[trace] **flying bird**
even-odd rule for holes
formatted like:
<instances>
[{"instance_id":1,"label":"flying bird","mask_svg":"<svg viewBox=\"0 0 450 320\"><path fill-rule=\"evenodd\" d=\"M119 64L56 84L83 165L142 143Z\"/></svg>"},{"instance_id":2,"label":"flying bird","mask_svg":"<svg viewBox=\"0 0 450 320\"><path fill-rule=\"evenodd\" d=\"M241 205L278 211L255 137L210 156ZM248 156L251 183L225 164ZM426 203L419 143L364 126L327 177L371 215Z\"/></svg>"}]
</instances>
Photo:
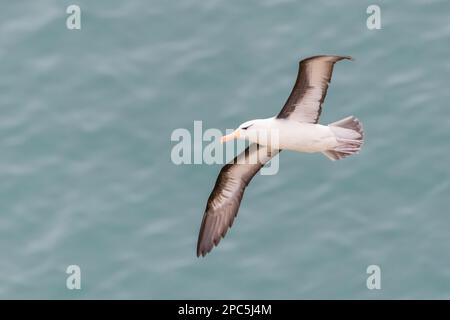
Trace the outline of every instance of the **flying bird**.
<instances>
[{"instance_id":1,"label":"flying bird","mask_svg":"<svg viewBox=\"0 0 450 320\"><path fill-rule=\"evenodd\" d=\"M346 59L353 60L348 56L321 55L303 59L299 64L299 69L296 81L291 93L280 112L275 117L247 121L242 124L232 133L221 138L221 143L235 139L245 139L252 143L249 147L221 169L213 189L207 202L199 233L197 247L197 256L204 256L216 246L232 225L238 211L245 189L253 177L268 161L282 150L288 150L311 153L320 152L333 161L338 160L359 152L363 142L364 133L361 122L356 118L351 116L327 125L318 124L319 118L332 74L335 62ZM277 142L268 138L272 132L276 132Z\"/></svg>"}]
</instances>

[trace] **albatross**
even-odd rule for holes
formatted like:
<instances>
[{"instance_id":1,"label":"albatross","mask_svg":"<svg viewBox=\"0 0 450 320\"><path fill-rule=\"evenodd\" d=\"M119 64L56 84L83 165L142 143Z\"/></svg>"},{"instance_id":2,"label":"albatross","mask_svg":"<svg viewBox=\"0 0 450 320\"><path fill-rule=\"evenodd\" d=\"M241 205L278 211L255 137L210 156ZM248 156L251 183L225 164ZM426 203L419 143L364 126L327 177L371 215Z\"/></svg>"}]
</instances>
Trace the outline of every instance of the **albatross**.
<instances>
[{"instance_id":1,"label":"albatross","mask_svg":"<svg viewBox=\"0 0 450 320\"><path fill-rule=\"evenodd\" d=\"M280 112L275 117L246 121L230 134L221 138L222 143L235 139L243 139L252 143L244 151L231 161L222 167L208 200L201 224L197 244L197 256L204 256L215 247L231 227L236 216L246 187L257 172L273 157L283 150L312 153L320 152L333 161L358 153L363 143L364 134L361 122L354 115L324 126L318 122L335 63L342 60L352 60L351 56L322 55L310 57L300 61L297 79L290 95ZM267 137L269 132L276 132L277 139L276 143L270 139L262 139L261 135Z\"/></svg>"}]
</instances>

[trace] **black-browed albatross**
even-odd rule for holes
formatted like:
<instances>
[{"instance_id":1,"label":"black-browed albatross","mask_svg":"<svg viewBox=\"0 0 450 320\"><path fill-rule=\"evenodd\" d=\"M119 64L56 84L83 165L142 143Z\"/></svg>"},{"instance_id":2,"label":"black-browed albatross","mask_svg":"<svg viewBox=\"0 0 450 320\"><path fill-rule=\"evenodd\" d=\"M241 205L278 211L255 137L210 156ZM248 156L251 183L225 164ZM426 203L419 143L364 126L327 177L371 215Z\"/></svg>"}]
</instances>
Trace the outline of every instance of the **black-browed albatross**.
<instances>
[{"instance_id":1,"label":"black-browed albatross","mask_svg":"<svg viewBox=\"0 0 450 320\"><path fill-rule=\"evenodd\" d=\"M317 124L332 74L334 63L344 59L352 60L349 56L322 55L308 58L300 61L297 79L291 93L279 114L275 117L248 121L242 124L232 133L221 138L223 142L235 139L245 139L253 143L233 160L222 168L207 203L200 229L197 246L197 256L205 256L225 235L237 214L244 191L255 174L274 156L284 149L302 152L321 152L331 160L338 160L359 152L363 142L363 131L361 123L355 117L351 116L327 125ZM278 138L276 147L267 139L260 139L261 134L265 134L276 130Z\"/></svg>"}]
</instances>

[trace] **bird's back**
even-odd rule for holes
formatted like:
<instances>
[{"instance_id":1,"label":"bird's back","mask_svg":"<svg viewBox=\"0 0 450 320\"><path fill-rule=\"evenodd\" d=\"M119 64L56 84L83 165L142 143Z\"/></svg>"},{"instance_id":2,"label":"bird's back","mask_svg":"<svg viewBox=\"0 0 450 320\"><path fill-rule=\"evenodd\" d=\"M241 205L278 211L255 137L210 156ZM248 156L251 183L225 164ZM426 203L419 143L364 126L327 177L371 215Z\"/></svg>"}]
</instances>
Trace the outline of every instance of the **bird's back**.
<instances>
[{"instance_id":1,"label":"bird's back","mask_svg":"<svg viewBox=\"0 0 450 320\"><path fill-rule=\"evenodd\" d=\"M285 150L289 150L301 152L321 152L335 147L337 143L335 136L328 126L318 124L304 123L292 120L280 119L274 119L272 127L277 133L273 135L278 137L279 148Z\"/></svg>"}]
</instances>

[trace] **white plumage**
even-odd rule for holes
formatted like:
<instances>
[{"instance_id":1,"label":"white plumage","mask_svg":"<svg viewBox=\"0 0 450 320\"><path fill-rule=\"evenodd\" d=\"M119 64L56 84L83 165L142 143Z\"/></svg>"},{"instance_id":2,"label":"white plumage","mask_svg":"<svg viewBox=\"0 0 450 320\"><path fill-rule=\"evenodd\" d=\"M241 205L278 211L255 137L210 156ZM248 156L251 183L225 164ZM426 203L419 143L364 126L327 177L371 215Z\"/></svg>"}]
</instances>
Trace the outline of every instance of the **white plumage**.
<instances>
[{"instance_id":1,"label":"white plumage","mask_svg":"<svg viewBox=\"0 0 450 320\"><path fill-rule=\"evenodd\" d=\"M234 133L233 138L246 139L252 142L275 149L287 150L310 153L322 152L332 160L336 160L359 151L362 144L363 133L361 125L357 119L351 116L337 122L327 125L316 124L300 122L294 120L274 118L250 120L241 125L237 130L238 133ZM342 155L330 157L330 152Z\"/></svg>"}]
</instances>

